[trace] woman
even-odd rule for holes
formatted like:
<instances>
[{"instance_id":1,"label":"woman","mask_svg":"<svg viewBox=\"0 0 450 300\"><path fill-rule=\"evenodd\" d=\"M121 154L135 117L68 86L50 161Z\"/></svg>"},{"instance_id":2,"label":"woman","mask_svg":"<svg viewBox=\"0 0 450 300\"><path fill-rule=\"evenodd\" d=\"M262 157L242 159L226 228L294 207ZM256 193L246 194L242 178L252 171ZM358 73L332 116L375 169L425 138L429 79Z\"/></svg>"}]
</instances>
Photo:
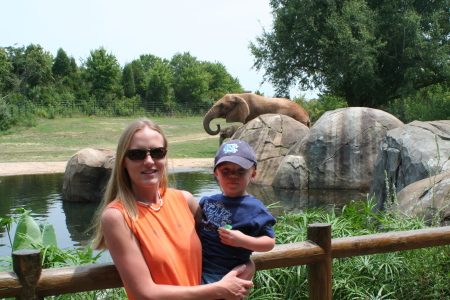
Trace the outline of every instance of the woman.
<instances>
[{"instance_id":1,"label":"woman","mask_svg":"<svg viewBox=\"0 0 450 300\"><path fill-rule=\"evenodd\" d=\"M236 267L220 281L212 284L200 285L201 275L201 245L194 226L201 216L201 210L190 192L168 189L167 162L167 139L158 125L149 119L139 119L130 124L124 131L119 139L114 167L97 218L93 249L108 249L114 261L130 299L244 299L253 283L236 277L246 271L244 266Z\"/></svg>"}]
</instances>

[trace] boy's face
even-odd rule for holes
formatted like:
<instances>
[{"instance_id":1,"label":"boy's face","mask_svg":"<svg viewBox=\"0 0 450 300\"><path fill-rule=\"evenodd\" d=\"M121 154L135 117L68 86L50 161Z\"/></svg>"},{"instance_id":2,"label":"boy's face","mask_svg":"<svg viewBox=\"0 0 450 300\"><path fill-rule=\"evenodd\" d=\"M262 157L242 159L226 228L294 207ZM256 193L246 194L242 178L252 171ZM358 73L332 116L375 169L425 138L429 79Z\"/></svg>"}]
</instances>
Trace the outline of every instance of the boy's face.
<instances>
[{"instance_id":1,"label":"boy's face","mask_svg":"<svg viewBox=\"0 0 450 300\"><path fill-rule=\"evenodd\" d=\"M214 171L214 173L220 184L222 188L223 193L225 196L236 197L247 195L246 189L249 183L255 179L256 174L256 170L254 166L249 169L245 169L239 165L234 163L228 162L223 162L218 165Z\"/></svg>"}]
</instances>

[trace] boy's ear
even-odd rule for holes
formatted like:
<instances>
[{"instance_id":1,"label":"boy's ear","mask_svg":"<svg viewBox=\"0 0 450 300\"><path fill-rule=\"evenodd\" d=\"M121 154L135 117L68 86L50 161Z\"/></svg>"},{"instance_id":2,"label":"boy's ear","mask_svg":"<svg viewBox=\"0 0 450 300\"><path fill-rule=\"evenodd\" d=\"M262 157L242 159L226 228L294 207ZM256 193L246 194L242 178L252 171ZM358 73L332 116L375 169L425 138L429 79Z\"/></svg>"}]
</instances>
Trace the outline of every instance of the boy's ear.
<instances>
[{"instance_id":1,"label":"boy's ear","mask_svg":"<svg viewBox=\"0 0 450 300\"><path fill-rule=\"evenodd\" d=\"M254 181L256 177L257 171L258 170L254 169L251 176L250 181L253 182Z\"/></svg>"}]
</instances>

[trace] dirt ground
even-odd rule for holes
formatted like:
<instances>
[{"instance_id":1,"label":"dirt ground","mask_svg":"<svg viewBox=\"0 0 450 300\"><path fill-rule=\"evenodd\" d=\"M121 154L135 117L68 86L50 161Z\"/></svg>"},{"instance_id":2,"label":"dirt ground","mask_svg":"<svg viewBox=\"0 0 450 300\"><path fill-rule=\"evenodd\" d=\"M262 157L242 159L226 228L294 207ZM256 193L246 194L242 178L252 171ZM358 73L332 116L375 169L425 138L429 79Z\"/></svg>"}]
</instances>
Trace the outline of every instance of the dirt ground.
<instances>
[{"instance_id":1,"label":"dirt ground","mask_svg":"<svg viewBox=\"0 0 450 300\"><path fill-rule=\"evenodd\" d=\"M60 173L64 173L66 166L67 162L25 162L23 163L0 163L0 176L26 175L33 174ZM214 158L196 158L192 159L169 159L169 168L198 168L211 167L213 166Z\"/></svg>"}]
</instances>

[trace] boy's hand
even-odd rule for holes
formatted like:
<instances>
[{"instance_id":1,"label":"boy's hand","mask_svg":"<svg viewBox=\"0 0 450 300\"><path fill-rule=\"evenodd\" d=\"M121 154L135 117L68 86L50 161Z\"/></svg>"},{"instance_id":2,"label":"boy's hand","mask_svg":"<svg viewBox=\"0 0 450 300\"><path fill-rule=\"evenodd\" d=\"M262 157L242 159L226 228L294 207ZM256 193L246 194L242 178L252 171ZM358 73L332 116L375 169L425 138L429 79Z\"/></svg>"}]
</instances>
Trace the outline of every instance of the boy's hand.
<instances>
[{"instance_id":1,"label":"boy's hand","mask_svg":"<svg viewBox=\"0 0 450 300\"><path fill-rule=\"evenodd\" d=\"M238 230L233 230L227 229L223 227L219 227L219 236L221 240L222 243L228 245L236 247L242 247L245 245L245 241L247 236Z\"/></svg>"},{"instance_id":2,"label":"boy's hand","mask_svg":"<svg viewBox=\"0 0 450 300\"><path fill-rule=\"evenodd\" d=\"M267 236L252 237L245 234L238 230L233 230L227 229L223 227L219 227L219 236L222 243L230 246L239 247L245 248L250 250L260 252L264 252L269 251L273 249L275 245L275 238Z\"/></svg>"}]
</instances>

